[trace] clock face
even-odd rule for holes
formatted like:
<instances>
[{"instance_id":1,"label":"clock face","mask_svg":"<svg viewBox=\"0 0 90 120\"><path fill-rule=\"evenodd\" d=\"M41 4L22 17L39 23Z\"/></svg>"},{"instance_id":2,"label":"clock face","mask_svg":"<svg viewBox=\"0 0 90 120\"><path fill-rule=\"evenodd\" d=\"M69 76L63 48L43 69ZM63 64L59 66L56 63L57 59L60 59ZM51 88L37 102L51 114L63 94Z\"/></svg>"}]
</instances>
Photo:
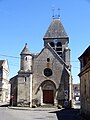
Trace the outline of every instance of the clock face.
<instances>
[{"instance_id":1,"label":"clock face","mask_svg":"<svg viewBox=\"0 0 90 120\"><path fill-rule=\"evenodd\" d=\"M54 39L54 43L57 43L59 41L56 39Z\"/></svg>"}]
</instances>

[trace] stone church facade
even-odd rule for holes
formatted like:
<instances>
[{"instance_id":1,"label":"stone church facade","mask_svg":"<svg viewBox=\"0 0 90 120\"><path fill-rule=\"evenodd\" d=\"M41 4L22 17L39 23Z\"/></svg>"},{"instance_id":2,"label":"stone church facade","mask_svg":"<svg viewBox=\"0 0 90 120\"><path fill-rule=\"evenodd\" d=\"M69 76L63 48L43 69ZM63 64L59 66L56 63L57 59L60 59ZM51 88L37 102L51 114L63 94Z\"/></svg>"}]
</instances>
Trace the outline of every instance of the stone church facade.
<instances>
[{"instance_id":1,"label":"stone church facade","mask_svg":"<svg viewBox=\"0 0 90 120\"><path fill-rule=\"evenodd\" d=\"M22 51L20 55L21 59L20 64L20 70L18 71L18 75L17 75L10 79L11 87L11 104L15 106L27 106L31 107L35 106L52 105L59 105L64 106L64 103L67 102L69 107L71 102L72 96L71 90L72 88L72 78L71 74L70 55L70 49L68 48L69 38L59 18L53 18L47 31L44 36L43 40L44 42L44 46L40 53L38 54L31 54L28 47L26 43L25 46Z\"/></svg>"}]
</instances>

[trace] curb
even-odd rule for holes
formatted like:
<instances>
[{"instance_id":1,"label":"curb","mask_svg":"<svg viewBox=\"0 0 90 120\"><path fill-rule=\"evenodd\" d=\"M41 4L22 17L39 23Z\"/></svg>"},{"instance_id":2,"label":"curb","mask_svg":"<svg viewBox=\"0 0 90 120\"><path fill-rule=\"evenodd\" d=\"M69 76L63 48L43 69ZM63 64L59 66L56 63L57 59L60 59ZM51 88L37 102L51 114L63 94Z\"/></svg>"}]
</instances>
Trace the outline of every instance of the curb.
<instances>
[{"instance_id":1,"label":"curb","mask_svg":"<svg viewBox=\"0 0 90 120\"><path fill-rule=\"evenodd\" d=\"M34 111L59 111L63 109L53 108L34 108L22 107L14 107L8 106L8 109L19 110Z\"/></svg>"}]
</instances>

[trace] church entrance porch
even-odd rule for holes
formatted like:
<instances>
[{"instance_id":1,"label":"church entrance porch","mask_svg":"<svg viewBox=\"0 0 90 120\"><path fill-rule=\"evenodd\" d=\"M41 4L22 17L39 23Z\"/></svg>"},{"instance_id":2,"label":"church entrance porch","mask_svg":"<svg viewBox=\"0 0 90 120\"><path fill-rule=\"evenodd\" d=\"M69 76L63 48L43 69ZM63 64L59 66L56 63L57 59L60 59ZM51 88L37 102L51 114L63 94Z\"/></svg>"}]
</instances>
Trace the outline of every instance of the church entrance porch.
<instances>
[{"instance_id":1,"label":"church entrance porch","mask_svg":"<svg viewBox=\"0 0 90 120\"><path fill-rule=\"evenodd\" d=\"M52 90L43 90L43 103L48 104L54 104L54 91Z\"/></svg>"},{"instance_id":2,"label":"church entrance porch","mask_svg":"<svg viewBox=\"0 0 90 120\"><path fill-rule=\"evenodd\" d=\"M42 102L40 102L41 106L46 105L46 106L49 105L55 105L56 103L56 86L54 82L50 80L45 80L45 81L41 83L40 88L40 95L41 97L40 98L42 99L40 101Z\"/></svg>"}]
</instances>

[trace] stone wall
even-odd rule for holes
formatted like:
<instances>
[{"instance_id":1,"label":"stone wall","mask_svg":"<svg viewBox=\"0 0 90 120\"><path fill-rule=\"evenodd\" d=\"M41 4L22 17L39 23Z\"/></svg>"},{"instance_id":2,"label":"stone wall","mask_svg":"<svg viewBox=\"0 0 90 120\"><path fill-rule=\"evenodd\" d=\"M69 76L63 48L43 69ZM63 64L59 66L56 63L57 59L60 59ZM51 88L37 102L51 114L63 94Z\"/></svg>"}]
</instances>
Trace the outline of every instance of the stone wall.
<instances>
[{"instance_id":1,"label":"stone wall","mask_svg":"<svg viewBox=\"0 0 90 120\"><path fill-rule=\"evenodd\" d=\"M90 116L90 69L89 69L85 71L84 72L81 77L80 80L80 85L81 99L81 113L86 115L89 116Z\"/></svg>"},{"instance_id":2,"label":"stone wall","mask_svg":"<svg viewBox=\"0 0 90 120\"><path fill-rule=\"evenodd\" d=\"M18 106L29 106L30 102L30 77L23 77L25 76L21 77L19 75L18 80L18 95L17 102Z\"/></svg>"}]
</instances>

